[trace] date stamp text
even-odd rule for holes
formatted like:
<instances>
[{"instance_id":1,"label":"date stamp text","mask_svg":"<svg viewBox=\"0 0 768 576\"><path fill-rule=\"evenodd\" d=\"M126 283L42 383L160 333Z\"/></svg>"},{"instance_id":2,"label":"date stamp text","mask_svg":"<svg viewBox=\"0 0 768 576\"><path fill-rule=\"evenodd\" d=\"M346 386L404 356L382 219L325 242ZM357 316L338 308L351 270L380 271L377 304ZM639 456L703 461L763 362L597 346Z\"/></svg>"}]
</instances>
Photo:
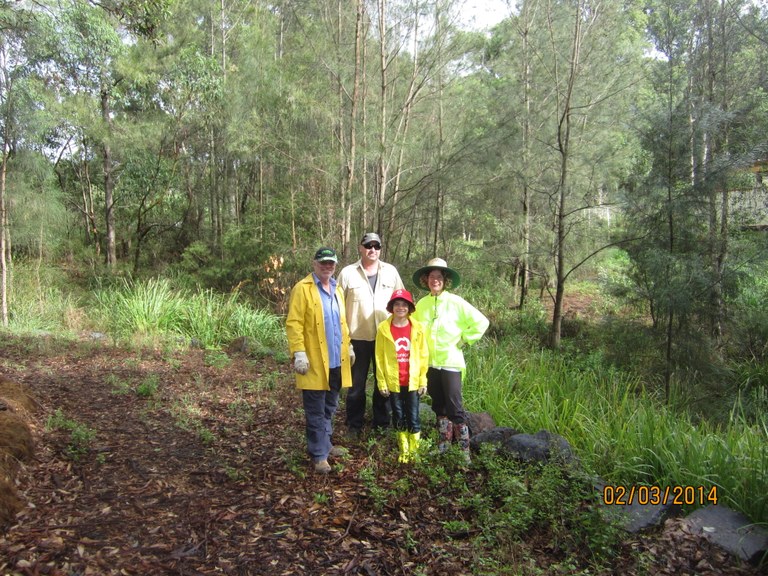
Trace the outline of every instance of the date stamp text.
<instances>
[{"instance_id":1,"label":"date stamp text","mask_svg":"<svg viewBox=\"0 0 768 576\"><path fill-rule=\"evenodd\" d=\"M711 504L716 505L718 501L718 486L675 485L663 487L659 486L637 485L606 485L603 489L603 501L605 505L628 506L635 504L644 505L661 505L702 506Z\"/></svg>"}]
</instances>

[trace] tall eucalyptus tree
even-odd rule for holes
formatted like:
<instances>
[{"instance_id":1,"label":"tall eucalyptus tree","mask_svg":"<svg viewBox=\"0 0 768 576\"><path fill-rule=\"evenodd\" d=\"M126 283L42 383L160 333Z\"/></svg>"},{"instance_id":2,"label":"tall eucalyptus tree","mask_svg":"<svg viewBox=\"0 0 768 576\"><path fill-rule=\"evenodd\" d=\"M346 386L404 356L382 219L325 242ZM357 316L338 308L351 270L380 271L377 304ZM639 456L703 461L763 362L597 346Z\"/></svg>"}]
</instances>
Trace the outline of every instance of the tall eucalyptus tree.
<instances>
[{"instance_id":1,"label":"tall eucalyptus tree","mask_svg":"<svg viewBox=\"0 0 768 576\"><path fill-rule=\"evenodd\" d=\"M761 64L766 46L760 47L756 34L744 33L744 24L755 25L758 10L752 3L739 1L681 0L649 3L649 30L657 54L652 73L653 98L648 100L645 146L651 166L646 178L640 180L628 223L647 239L631 248L637 282L649 303L655 326L663 330L665 348L663 375L667 398L676 374L686 369L699 372L715 352L723 332L725 296L739 263L728 264L734 245L732 240L730 196L749 167L765 149L765 138L753 126L764 125L761 115L753 113L765 107L765 66Z\"/></svg>"},{"instance_id":2,"label":"tall eucalyptus tree","mask_svg":"<svg viewBox=\"0 0 768 576\"><path fill-rule=\"evenodd\" d=\"M33 242L37 245L36 254L41 258L45 248L43 239L46 235L46 226L57 212L58 203L50 194L48 176L50 172L45 152L47 131L51 125L50 101L47 97L43 79L36 75L40 61L46 57L41 49L51 24L46 14L27 4L13 3L0 5L0 147L0 293L0 319L4 327L8 325L10 307L12 303L12 224L14 229L13 239L21 237L21 246L29 249ZM36 231L22 230L22 223L32 223ZM10 208L12 197L15 210L12 215ZM30 240L30 236L36 238L36 242Z\"/></svg>"},{"instance_id":3,"label":"tall eucalyptus tree","mask_svg":"<svg viewBox=\"0 0 768 576\"><path fill-rule=\"evenodd\" d=\"M642 13L631 3L618 3L602 0L526 0L519 5L518 14L495 29L489 44L488 68L494 75L489 81L502 87L496 115L500 142L505 142L498 170L503 196L502 206L520 205L521 217L509 213L519 234L514 245L523 267L551 279L554 290L550 346L559 347L565 288L569 276L608 241L605 229L609 221L601 217L616 194L627 171L634 150L631 138L627 137L624 122L630 110L632 92L637 90L642 78L640 66L644 45Z\"/></svg>"}]
</instances>

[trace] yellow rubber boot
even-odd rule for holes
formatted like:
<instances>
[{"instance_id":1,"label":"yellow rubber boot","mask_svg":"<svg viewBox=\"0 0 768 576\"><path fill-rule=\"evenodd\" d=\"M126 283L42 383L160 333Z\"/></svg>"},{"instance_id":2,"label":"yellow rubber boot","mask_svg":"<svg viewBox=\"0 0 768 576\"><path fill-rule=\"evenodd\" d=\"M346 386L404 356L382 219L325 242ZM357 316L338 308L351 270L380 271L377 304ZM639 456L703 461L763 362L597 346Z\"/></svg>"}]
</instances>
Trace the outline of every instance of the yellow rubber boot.
<instances>
[{"instance_id":1,"label":"yellow rubber boot","mask_svg":"<svg viewBox=\"0 0 768 576\"><path fill-rule=\"evenodd\" d=\"M410 461L408 432L402 431L398 431L397 433L399 449L399 454L398 461L401 463L406 463Z\"/></svg>"},{"instance_id":2,"label":"yellow rubber boot","mask_svg":"<svg viewBox=\"0 0 768 576\"><path fill-rule=\"evenodd\" d=\"M419 459L419 451L420 435L420 431L415 433L409 433L408 436L409 452L409 456L411 461Z\"/></svg>"}]
</instances>

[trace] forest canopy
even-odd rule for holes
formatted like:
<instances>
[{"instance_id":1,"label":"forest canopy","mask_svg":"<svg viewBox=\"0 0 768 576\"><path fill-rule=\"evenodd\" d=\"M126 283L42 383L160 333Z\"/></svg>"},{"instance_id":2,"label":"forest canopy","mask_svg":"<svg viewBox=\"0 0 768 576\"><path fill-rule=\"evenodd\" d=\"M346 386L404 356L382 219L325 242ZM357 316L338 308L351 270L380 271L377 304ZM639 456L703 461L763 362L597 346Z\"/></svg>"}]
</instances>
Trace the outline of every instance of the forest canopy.
<instances>
[{"instance_id":1,"label":"forest canopy","mask_svg":"<svg viewBox=\"0 0 768 576\"><path fill-rule=\"evenodd\" d=\"M30 2L0 2L0 68L2 319L6 327L14 308L13 265L28 262L69 265L96 275L171 276L183 286L244 294L255 304L282 312L287 291L318 245L332 245L350 262L362 233L373 230L384 236L384 258L407 270L437 255L468 270L469 284L486 289L500 282L503 307L524 308L535 294L551 294L553 313L547 344L556 350L561 344L564 296L569 282L597 278L617 299L647 316L663 353L667 386L676 367L705 341L707 350L758 360L764 355L762 320L746 305L763 283L765 201L768 5L755 1L568 0L508 2L505 16L491 30L467 30L461 1L374 0L296 2L165 0Z\"/></svg>"}]
</instances>

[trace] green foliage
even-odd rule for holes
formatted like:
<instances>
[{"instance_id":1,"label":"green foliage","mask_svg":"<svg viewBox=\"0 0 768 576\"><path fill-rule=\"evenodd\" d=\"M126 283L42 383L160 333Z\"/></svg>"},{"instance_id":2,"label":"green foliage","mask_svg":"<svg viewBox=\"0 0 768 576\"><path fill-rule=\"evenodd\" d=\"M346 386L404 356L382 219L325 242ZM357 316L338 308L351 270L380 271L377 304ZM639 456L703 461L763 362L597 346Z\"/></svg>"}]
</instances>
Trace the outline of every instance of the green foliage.
<instances>
[{"instance_id":1,"label":"green foliage","mask_svg":"<svg viewBox=\"0 0 768 576\"><path fill-rule=\"evenodd\" d=\"M738 409L722 425L711 424L706 421L695 422L685 410L685 396L673 398L669 405L660 404L657 396L648 392L640 379L605 365L597 355L578 361L548 352L509 355L509 349L494 343L467 354L467 375L464 385L464 398L468 410L489 412L497 423L530 433L543 429L562 435L573 446L586 469L616 483L648 483L662 485L689 485L718 486L722 500L757 521L768 519L768 423L764 415L751 421Z\"/></svg>"},{"instance_id":2,"label":"green foliage","mask_svg":"<svg viewBox=\"0 0 768 576\"><path fill-rule=\"evenodd\" d=\"M386 486L381 485L376 469L372 464L359 470L358 475L371 501L374 511L381 512L390 499L390 494Z\"/></svg>"},{"instance_id":3,"label":"green foliage","mask_svg":"<svg viewBox=\"0 0 768 576\"><path fill-rule=\"evenodd\" d=\"M239 302L239 295L235 293L228 296L221 296L210 290L194 294L172 290L168 279L151 279L144 282L123 280L115 287L108 287L97 290L94 295L102 321L111 333L120 338L130 338L137 336L164 338L181 336L201 342L204 347L217 347L243 336L265 348L270 347L282 349L286 339L280 319L269 312L253 309ZM216 358L210 355L211 361L222 362L220 355Z\"/></svg>"},{"instance_id":4,"label":"green foliage","mask_svg":"<svg viewBox=\"0 0 768 576\"><path fill-rule=\"evenodd\" d=\"M330 499L328 495L323 493L319 493L315 492L313 496L313 501L317 504L323 506L327 505L330 501Z\"/></svg>"},{"instance_id":5,"label":"green foliage","mask_svg":"<svg viewBox=\"0 0 768 576\"><path fill-rule=\"evenodd\" d=\"M604 520L596 504L591 481L559 465L526 465L498 456L490 446L486 446L475 459L475 466L481 469L485 477L483 490L472 493L460 501L475 517L483 519L478 528L481 532L480 539L485 547L496 552L494 556L495 561L508 562L514 559L506 557L526 535L535 532L546 532L554 550L572 558L581 557L598 566L610 558L620 537L619 531Z\"/></svg>"},{"instance_id":6,"label":"green foliage","mask_svg":"<svg viewBox=\"0 0 768 576\"><path fill-rule=\"evenodd\" d=\"M16 216L13 221L12 234L13 250L18 262L25 260L39 259L37 266L46 266L49 262L65 256L66 243L60 241L75 223L74 216L66 207L66 199L55 179L52 167L45 156L24 149L20 154L13 155L9 161L6 197L6 203L13 208L13 212ZM34 107L35 102L27 102L27 106Z\"/></svg>"},{"instance_id":7,"label":"green foliage","mask_svg":"<svg viewBox=\"0 0 768 576\"><path fill-rule=\"evenodd\" d=\"M216 440L216 435L203 424L204 414L204 409L192 398L187 396L175 401L170 407L170 411L174 419L176 426L186 431L194 432L203 443L207 445L213 444Z\"/></svg>"},{"instance_id":8,"label":"green foliage","mask_svg":"<svg viewBox=\"0 0 768 576\"><path fill-rule=\"evenodd\" d=\"M765 414L768 414L768 363L755 361L743 361L732 365L738 395L738 399L734 410L747 422L759 423Z\"/></svg>"},{"instance_id":9,"label":"green foliage","mask_svg":"<svg viewBox=\"0 0 768 576\"><path fill-rule=\"evenodd\" d=\"M228 403L228 411L231 416L244 425L252 424L254 420L254 414L252 408L247 401L241 399Z\"/></svg>"},{"instance_id":10,"label":"green foliage","mask_svg":"<svg viewBox=\"0 0 768 576\"><path fill-rule=\"evenodd\" d=\"M265 245L251 229L237 227L228 231L223 237L221 250L214 251L207 243L199 241L191 243L183 253L179 268L182 275L180 280L186 284L214 289L220 292L227 292L236 289L255 295L258 284L264 274L263 263L269 255L265 250Z\"/></svg>"},{"instance_id":11,"label":"green foliage","mask_svg":"<svg viewBox=\"0 0 768 576\"><path fill-rule=\"evenodd\" d=\"M91 328L92 325L81 308L81 300L71 289L65 273L59 268L21 259L12 268L13 281L9 293L9 326L12 330L21 332L48 331L67 332Z\"/></svg>"},{"instance_id":12,"label":"green foliage","mask_svg":"<svg viewBox=\"0 0 768 576\"><path fill-rule=\"evenodd\" d=\"M106 379L106 383L110 385L111 390L112 394L118 395L122 395L127 394L131 391L131 386L129 382L112 373L108 375Z\"/></svg>"},{"instance_id":13,"label":"green foliage","mask_svg":"<svg viewBox=\"0 0 768 576\"><path fill-rule=\"evenodd\" d=\"M217 350L211 350L206 352L204 361L205 365L218 369L222 369L229 365L231 361L228 355L224 352Z\"/></svg>"},{"instance_id":14,"label":"green foliage","mask_svg":"<svg viewBox=\"0 0 768 576\"><path fill-rule=\"evenodd\" d=\"M282 323L278 317L266 311L251 308L239 302L239 293L234 293L225 297L208 290L185 298L185 307L176 320L176 331L187 336L197 338L206 346L218 346L243 336L266 347L283 348L285 337Z\"/></svg>"},{"instance_id":15,"label":"green foliage","mask_svg":"<svg viewBox=\"0 0 768 576\"><path fill-rule=\"evenodd\" d=\"M175 325L182 310L183 302L171 289L170 281L166 279L151 279L145 282L132 282L124 279L120 287L97 290L94 295L104 322L110 332L119 337L138 335L158 336L175 330Z\"/></svg>"},{"instance_id":16,"label":"green foliage","mask_svg":"<svg viewBox=\"0 0 768 576\"><path fill-rule=\"evenodd\" d=\"M729 336L729 346L732 356L736 359L743 359L761 362L768 359L768 305L768 275L763 271L756 271L751 275L743 278L737 295L731 299L730 304L733 316L732 331Z\"/></svg>"},{"instance_id":17,"label":"green foliage","mask_svg":"<svg viewBox=\"0 0 768 576\"><path fill-rule=\"evenodd\" d=\"M155 396L159 387L159 376L156 374L149 374L136 388L137 395L143 398L151 398Z\"/></svg>"},{"instance_id":18,"label":"green foliage","mask_svg":"<svg viewBox=\"0 0 768 576\"><path fill-rule=\"evenodd\" d=\"M61 409L57 409L46 421L46 429L50 431L59 430L69 433L66 446L64 450L65 455L74 461L78 461L82 457L88 453L91 444L95 436L95 431L83 424L66 417Z\"/></svg>"}]
</instances>

